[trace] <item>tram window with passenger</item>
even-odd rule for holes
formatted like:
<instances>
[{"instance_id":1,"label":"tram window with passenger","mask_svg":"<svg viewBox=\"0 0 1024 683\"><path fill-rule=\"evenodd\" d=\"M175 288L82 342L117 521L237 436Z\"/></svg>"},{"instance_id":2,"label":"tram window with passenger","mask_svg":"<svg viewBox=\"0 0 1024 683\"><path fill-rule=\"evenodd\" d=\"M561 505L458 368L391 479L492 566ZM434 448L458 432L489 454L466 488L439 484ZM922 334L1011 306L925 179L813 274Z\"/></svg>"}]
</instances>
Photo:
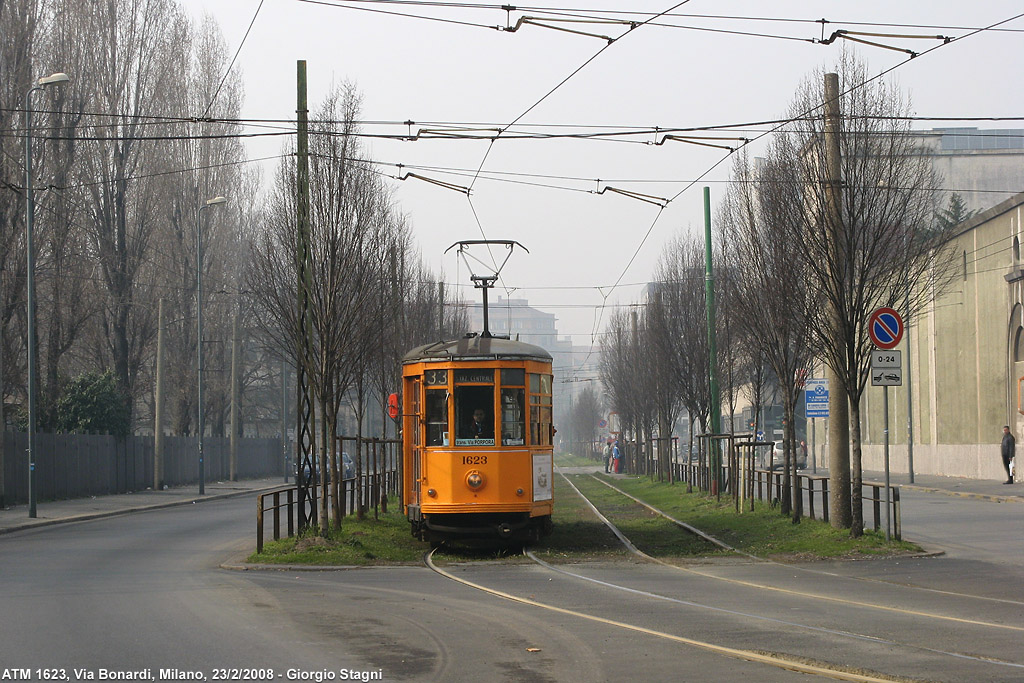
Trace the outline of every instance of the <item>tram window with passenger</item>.
<instances>
[{"instance_id":1,"label":"tram window with passenger","mask_svg":"<svg viewBox=\"0 0 1024 683\"><path fill-rule=\"evenodd\" d=\"M529 375L530 385L531 419L531 439L532 445L552 445L552 399L551 394L552 376L545 374L531 374Z\"/></svg>"},{"instance_id":2,"label":"tram window with passenger","mask_svg":"<svg viewBox=\"0 0 1024 683\"><path fill-rule=\"evenodd\" d=\"M455 390L456 446L491 446L495 445L494 428L495 419L494 410L494 383L495 373L493 369L474 369L455 370Z\"/></svg>"}]
</instances>

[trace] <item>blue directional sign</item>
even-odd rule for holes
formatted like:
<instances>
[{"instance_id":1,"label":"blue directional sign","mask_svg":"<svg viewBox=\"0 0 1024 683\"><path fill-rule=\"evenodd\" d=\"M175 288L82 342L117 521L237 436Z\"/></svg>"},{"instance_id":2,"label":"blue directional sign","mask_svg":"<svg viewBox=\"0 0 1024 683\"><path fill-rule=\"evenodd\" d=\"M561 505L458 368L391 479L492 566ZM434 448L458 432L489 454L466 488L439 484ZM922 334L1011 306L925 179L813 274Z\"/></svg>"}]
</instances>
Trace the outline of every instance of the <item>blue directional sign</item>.
<instances>
[{"instance_id":1,"label":"blue directional sign","mask_svg":"<svg viewBox=\"0 0 1024 683\"><path fill-rule=\"evenodd\" d=\"M808 379L805 384L805 416L808 418L829 418L829 387L827 378L820 379Z\"/></svg>"}]
</instances>

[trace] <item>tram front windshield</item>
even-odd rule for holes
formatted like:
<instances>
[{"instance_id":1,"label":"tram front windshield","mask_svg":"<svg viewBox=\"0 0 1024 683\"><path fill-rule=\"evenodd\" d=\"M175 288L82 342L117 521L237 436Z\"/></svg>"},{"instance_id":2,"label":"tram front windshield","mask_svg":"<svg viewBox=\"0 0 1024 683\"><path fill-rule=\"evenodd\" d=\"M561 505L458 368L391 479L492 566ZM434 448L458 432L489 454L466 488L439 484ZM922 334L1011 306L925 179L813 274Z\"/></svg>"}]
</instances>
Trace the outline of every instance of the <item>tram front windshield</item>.
<instances>
[{"instance_id":1,"label":"tram front windshield","mask_svg":"<svg viewBox=\"0 0 1024 683\"><path fill-rule=\"evenodd\" d=\"M491 446L495 445L494 428L495 423L494 406L494 369L465 369L455 371L455 396L456 446Z\"/></svg>"}]
</instances>

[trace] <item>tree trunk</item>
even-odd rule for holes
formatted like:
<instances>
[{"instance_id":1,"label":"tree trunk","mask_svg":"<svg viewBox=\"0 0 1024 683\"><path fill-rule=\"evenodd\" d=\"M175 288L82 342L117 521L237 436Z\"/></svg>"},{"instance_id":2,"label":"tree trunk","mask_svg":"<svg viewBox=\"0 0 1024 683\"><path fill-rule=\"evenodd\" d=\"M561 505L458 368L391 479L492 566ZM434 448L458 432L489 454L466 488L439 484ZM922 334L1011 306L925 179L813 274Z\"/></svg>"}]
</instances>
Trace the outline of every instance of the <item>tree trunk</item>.
<instances>
[{"instance_id":1,"label":"tree trunk","mask_svg":"<svg viewBox=\"0 0 1024 683\"><path fill-rule=\"evenodd\" d=\"M833 528L850 528L852 524L850 500L850 469L849 446L850 435L849 402L847 395L842 389L839 374L830 369L828 374L830 395L829 406L829 466L830 522Z\"/></svg>"},{"instance_id":2,"label":"tree trunk","mask_svg":"<svg viewBox=\"0 0 1024 683\"><path fill-rule=\"evenodd\" d=\"M857 538L863 534L863 525L862 474L862 462L861 457L862 453L860 407L860 401L850 400L851 459L852 473L850 484L852 521L850 529L852 537Z\"/></svg>"}]
</instances>

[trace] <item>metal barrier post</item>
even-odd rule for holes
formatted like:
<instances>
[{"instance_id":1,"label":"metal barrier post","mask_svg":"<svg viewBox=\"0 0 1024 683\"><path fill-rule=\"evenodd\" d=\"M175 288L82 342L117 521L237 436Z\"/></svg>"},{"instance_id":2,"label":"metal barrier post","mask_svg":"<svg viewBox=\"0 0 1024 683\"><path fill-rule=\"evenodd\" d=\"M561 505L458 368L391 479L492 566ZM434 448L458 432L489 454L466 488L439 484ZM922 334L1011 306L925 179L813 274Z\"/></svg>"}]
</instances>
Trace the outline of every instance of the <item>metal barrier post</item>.
<instances>
[{"instance_id":1,"label":"metal barrier post","mask_svg":"<svg viewBox=\"0 0 1024 683\"><path fill-rule=\"evenodd\" d=\"M263 548L263 496L261 493L257 498L257 553L261 553Z\"/></svg>"},{"instance_id":2,"label":"metal barrier post","mask_svg":"<svg viewBox=\"0 0 1024 683\"><path fill-rule=\"evenodd\" d=\"M881 507L880 487L877 485L872 485L872 491L873 513L874 517L873 522L873 529L877 532L880 528L881 510L880 505Z\"/></svg>"},{"instance_id":3,"label":"metal barrier post","mask_svg":"<svg viewBox=\"0 0 1024 683\"><path fill-rule=\"evenodd\" d=\"M900 487L893 487L892 494L893 512L894 536L897 540L901 540L901 514L900 491Z\"/></svg>"},{"instance_id":4,"label":"metal barrier post","mask_svg":"<svg viewBox=\"0 0 1024 683\"><path fill-rule=\"evenodd\" d=\"M294 495L295 489L291 488L287 490L287 507L288 537L294 536Z\"/></svg>"},{"instance_id":5,"label":"metal barrier post","mask_svg":"<svg viewBox=\"0 0 1024 683\"><path fill-rule=\"evenodd\" d=\"M829 522L829 500L828 479L821 479L822 487L822 507L823 521Z\"/></svg>"},{"instance_id":6,"label":"metal barrier post","mask_svg":"<svg viewBox=\"0 0 1024 683\"><path fill-rule=\"evenodd\" d=\"M273 494L273 537L275 541L280 539L280 498L279 491L275 491Z\"/></svg>"}]
</instances>

